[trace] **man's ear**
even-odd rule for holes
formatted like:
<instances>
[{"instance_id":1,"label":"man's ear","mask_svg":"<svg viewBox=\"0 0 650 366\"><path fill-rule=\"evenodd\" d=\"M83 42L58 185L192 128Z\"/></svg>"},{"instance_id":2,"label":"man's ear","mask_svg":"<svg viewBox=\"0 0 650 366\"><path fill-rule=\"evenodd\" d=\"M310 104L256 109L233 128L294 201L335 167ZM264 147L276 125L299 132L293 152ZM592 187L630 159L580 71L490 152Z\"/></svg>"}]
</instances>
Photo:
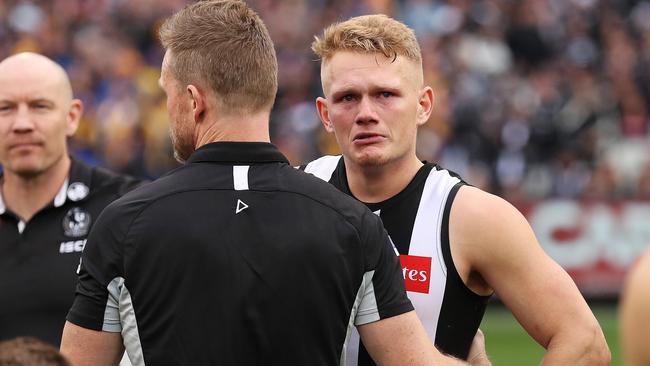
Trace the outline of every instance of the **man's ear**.
<instances>
[{"instance_id":1,"label":"man's ear","mask_svg":"<svg viewBox=\"0 0 650 366\"><path fill-rule=\"evenodd\" d=\"M434 103L435 99L432 88L427 86L421 90L418 102L417 121L417 125L420 126L426 123L429 119L433 110Z\"/></svg>"},{"instance_id":2,"label":"man's ear","mask_svg":"<svg viewBox=\"0 0 650 366\"><path fill-rule=\"evenodd\" d=\"M327 102L327 99L321 97L316 98L316 106L317 112L322 123L327 132L331 133L335 131L330 120Z\"/></svg>"},{"instance_id":3,"label":"man's ear","mask_svg":"<svg viewBox=\"0 0 650 366\"><path fill-rule=\"evenodd\" d=\"M67 117L66 132L66 136L70 137L75 133L79 125L83 112L84 107L83 106L83 102L79 99L73 99L71 102Z\"/></svg>"},{"instance_id":4,"label":"man's ear","mask_svg":"<svg viewBox=\"0 0 650 366\"><path fill-rule=\"evenodd\" d=\"M190 99L194 122L198 124L202 121L205 115L206 103L207 102L205 93L194 85L189 83L186 90Z\"/></svg>"}]
</instances>

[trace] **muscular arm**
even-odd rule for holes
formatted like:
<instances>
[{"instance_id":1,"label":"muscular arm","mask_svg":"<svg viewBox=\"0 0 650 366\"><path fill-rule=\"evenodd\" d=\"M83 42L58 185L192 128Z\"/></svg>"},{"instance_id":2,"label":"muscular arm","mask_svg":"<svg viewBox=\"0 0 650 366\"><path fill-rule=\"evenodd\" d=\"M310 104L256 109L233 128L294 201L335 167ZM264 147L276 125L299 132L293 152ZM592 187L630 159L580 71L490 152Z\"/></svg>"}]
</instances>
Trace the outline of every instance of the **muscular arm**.
<instances>
[{"instance_id":1,"label":"muscular arm","mask_svg":"<svg viewBox=\"0 0 650 366\"><path fill-rule=\"evenodd\" d=\"M458 193L451 210L450 231L454 261L458 263L459 272L466 271L466 279L476 273L488 287L492 288L530 335L547 350L542 361L543 365L569 364L574 365L609 365L610 354L600 326L572 280L564 270L543 251L525 218L511 205L502 199L472 187L462 187Z\"/></svg>"},{"instance_id":2,"label":"muscular arm","mask_svg":"<svg viewBox=\"0 0 650 366\"><path fill-rule=\"evenodd\" d=\"M648 336L650 333L650 287L648 284L650 281L650 251L648 251L636 264L631 270L626 281L621 301L620 310L620 323L621 343L625 364L631 366L650 365L650 349L648 346Z\"/></svg>"},{"instance_id":3,"label":"muscular arm","mask_svg":"<svg viewBox=\"0 0 650 366\"><path fill-rule=\"evenodd\" d=\"M364 345L375 362L379 365L409 365L413 366L428 365L468 365L463 362L443 355L438 351L428 337L415 312L411 311L403 314L359 326L358 330Z\"/></svg>"},{"instance_id":4,"label":"muscular arm","mask_svg":"<svg viewBox=\"0 0 650 366\"><path fill-rule=\"evenodd\" d=\"M87 329L76 325L70 322L66 322L64 327L60 350L62 354L68 358L74 366L104 366L118 365L122 357L124 351L121 334L116 332L106 332Z\"/></svg>"}]
</instances>

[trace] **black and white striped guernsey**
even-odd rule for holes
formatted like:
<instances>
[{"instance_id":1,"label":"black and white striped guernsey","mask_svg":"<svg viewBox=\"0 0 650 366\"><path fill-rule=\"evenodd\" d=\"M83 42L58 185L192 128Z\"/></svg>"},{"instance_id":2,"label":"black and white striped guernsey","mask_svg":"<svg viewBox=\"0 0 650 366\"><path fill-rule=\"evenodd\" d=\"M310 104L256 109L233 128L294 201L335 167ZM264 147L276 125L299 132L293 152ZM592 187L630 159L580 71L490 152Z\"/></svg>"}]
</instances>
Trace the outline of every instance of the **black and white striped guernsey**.
<instances>
[{"instance_id":1,"label":"black and white striped guernsey","mask_svg":"<svg viewBox=\"0 0 650 366\"><path fill-rule=\"evenodd\" d=\"M434 164L425 163L412 180L400 193L382 202L366 204L372 211L380 216L400 255L408 295L411 300L422 323L440 351L461 358L466 359L473 338L483 317L489 296L479 296L467 288L457 272L451 257L449 239L449 218L452 202L459 188L465 183L457 175ZM345 193L352 195L349 188L343 159L339 156L325 156L300 168L332 184ZM363 346L356 347L359 341L358 335L354 334L348 352L348 365L374 365Z\"/></svg>"}]
</instances>

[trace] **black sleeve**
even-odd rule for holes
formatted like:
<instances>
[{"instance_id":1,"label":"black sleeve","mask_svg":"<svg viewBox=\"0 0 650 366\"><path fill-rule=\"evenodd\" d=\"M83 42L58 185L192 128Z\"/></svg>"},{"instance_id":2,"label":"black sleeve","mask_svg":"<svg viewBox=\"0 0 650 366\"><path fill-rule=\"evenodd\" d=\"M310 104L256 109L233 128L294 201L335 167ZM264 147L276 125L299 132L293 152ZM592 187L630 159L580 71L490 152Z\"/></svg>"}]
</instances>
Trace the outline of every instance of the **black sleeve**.
<instances>
[{"instance_id":1,"label":"black sleeve","mask_svg":"<svg viewBox=\"0 0 650 366\"><path fill-rule=\"evenodd\" d=\"M118 308L120 291L123 283L123 256L122 243L124 239L125 227L128 217L119 214L120 208L114 202L104 210L91 230L83 252L78 270L78 282L74 300L66 319L72 323L88 329L116 332L121 331Z\"/></svg>"},{"instance_id":2,"label":"black sleeve","mask_svg":"<svg viewBox=\"0 0 650 366\"><path fill-rule=\"evenodd\" d=\"M369 211L364 216L362 223L362 239L364 247L366 268L364 277L363 292L357 315L355 321L355 325L360 325L402 314L414 310L412 305L406 294L404 282L398 254L386 232L379 217Z\"/></svg>"}]
</instances>

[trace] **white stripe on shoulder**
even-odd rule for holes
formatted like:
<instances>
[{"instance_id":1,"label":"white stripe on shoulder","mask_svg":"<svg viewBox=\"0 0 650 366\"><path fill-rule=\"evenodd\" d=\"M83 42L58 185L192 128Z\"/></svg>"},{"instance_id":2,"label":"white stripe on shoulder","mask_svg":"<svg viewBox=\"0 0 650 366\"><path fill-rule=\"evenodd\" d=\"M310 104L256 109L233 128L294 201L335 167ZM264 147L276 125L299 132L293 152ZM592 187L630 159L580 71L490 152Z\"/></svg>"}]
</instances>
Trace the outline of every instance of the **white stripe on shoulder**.
<instances>
[{"instance_id":1,"label":"white stripe on shoulder","mask_svg":"<svg viewBox=\"0 0 650 366\"><path fill-rule=\"evenodd\" d=\"M304 171L308 173L312 174L321 179L325 181L329 181L339 162L341 158L341 155L327 155L313 161L307 164Z\"/></svg>"},{"instance_id":2,"label":"white stripe on shoulder","mask_svg":"<svg viewBox=\"0 0 650 366\"><path fill-rule=\"evenodd\" d=\"M235 165L233 168L233 172L234 190L249 190L248 180L248 176L249 166L245 166Z\"/></svg>"}]
</instances>

